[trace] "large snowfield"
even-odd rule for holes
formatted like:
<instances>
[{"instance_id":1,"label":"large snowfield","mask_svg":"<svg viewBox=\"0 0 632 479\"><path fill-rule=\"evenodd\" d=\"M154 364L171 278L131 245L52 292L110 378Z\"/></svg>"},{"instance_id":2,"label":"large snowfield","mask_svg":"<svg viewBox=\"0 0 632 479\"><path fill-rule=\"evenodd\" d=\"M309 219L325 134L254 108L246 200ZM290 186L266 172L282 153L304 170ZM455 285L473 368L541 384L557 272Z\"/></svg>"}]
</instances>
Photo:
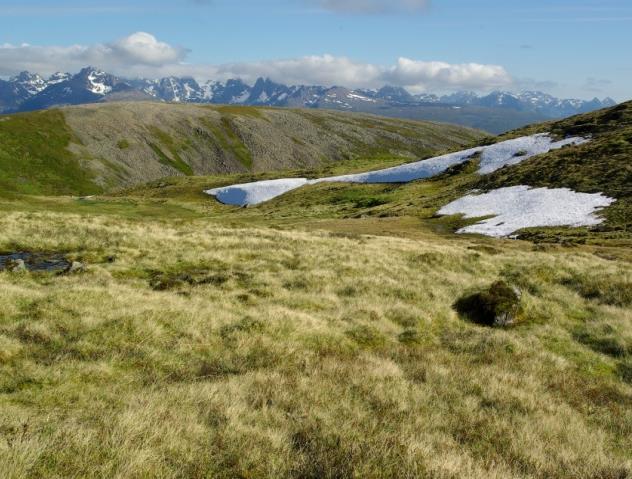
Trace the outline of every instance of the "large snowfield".
<instances>
[{"instance_id":1,"label":"large snowfield","mask_svg":"<svg viewBox=\"0 0 632 479\"><path fill-rule=\"evenodd\" d=\"M599 193L595 194L579 193L566 188L531 188L527 186L515 186L493 190L484 194L470 194L446 205L438 211L438 215L448 215L463 214L465 218L475 218L494 215L493 217L460 229L456 233L474 233L497 237L507 236L520 229L530 227L557 226L589 226L601 223L602 219L594 214L598 209L608 206L616 200Z\"/></svg>"},{"instance_id":2,"label":"large snowfield","mask_svg":"<svg viewBox=\"0 0 632 479\"><path fill-rule=\"evenodd\" d=\"M270 180L228 186L207 190L207 194L214 196L221 202L225 204L241 206L255 205L267 201L304 185L326 182L371 183L403 183L435 176L440 174L451 167L465 162L474 156L480 154L479 174L488 174L506 165L514 165L534 156L568 145L577 145L587 142L585 138L575 137L554 142L548 133L542 133L505 141L488 146L478 147L394 167L370 172L317 179L293 178Z\"/></svg>"}]
</instances>

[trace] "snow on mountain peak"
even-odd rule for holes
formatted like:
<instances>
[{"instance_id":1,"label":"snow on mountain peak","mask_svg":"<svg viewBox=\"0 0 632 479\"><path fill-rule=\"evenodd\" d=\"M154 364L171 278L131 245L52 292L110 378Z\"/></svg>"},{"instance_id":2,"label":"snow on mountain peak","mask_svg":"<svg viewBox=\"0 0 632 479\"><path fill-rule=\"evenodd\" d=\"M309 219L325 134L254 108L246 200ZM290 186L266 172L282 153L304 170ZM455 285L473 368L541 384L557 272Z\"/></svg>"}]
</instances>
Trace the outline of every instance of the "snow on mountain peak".
<instances>
[{"instance_id":1,"label":"snow on mountain peak","mask_svg":"<svg viewBox=\"0 0 632 479\"><path fill-rule=\"evenodd\" d=\"M48 86L57 84L66 81L71 78L71 75L68 73L57 72L52 75L51 75L47 81Z\"/></svg>"},{"instance_id":2,"label":"snow on mountain peak","mask_svg":"<svg viewBox=\"0 0 632 479\"><path fill-rule=\"evenodd\" d=\"M87 79L89 83L88 90L96 94L101 95L105 95L112 91L112 86L107 84L107 74L99 70L93 70L89 72Z\"/></svg>"},{"instance_id":3,"label":"snow on mountain peak","mask_svg":"<svg viewBox=\"0 0 632 479\"><path fill-rule=\"evenodd\" d=\"M539 91L525 91L518 93L503 91L495 91L485 95L464 91L440 95L428 92L412 95L404 88L397 86L385 86L379 89L350 89L339 86L298 85L290 86L274 82L268 78L258 78L254 85L250 85L239 79L229 79L221 82L211 81L201 84L191 77L170 77L159 79L142 79L122 80L93 67L87 67L75 75L55 73L47 81L35 74L24 72L10 79L6 90L11 97L5 104L3 111L21 111L21 104L28 108L40 108L61 104L78 104L96 99L86 100L86 91L100 98L116 91L135 91L162 101L190 103L242 104L263 106L329 108L357 111L372 111L383 108L426 107L430 104L457 109L478 107L525 112L539 118L560 118L615 105L612 99L594 100L561 99Z\"/></svg>"},{"instance_id":4,"label":"snow on mountain peak","mask_svg":"<svg viewBox=\"0 0 632 479\"><path fill-rule=\"evenodd\" d=\"M39 93L44 90L47 86L46 82L40 75L36 74L32 74L26 71L22 71L19 75L10 79L10 81L23 88L30 95L35 95Z\"/></svg>"}]
</instances>

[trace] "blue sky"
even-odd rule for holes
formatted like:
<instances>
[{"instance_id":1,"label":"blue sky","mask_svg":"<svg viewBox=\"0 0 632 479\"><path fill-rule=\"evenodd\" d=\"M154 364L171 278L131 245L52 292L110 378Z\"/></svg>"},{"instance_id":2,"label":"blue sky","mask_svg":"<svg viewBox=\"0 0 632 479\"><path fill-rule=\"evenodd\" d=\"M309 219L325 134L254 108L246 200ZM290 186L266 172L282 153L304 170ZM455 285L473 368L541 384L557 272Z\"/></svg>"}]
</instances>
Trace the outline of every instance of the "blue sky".
<instances>
[{"instance_id":1,"label":"blue sky","mask_svg":"<svg viewBox=\"0 0 632 479\"><path fill-rule=\"evenodd\" d=\"M632 98L632 64L628 50L632 42L632 0L237 0L82 0L0 0L0 76L10 75L24 68L46 74L59 70L74 71L87 62L117 74L131 76L191 75L201 79L221 79L239 75L249 82L261 74L286 83L342 84L353 87L376 87L388 82L417 91L488 90L497 88L510 90L539 89L561 96L586 98L611 96L620 101Z\"/></svg>"}]
</instances>

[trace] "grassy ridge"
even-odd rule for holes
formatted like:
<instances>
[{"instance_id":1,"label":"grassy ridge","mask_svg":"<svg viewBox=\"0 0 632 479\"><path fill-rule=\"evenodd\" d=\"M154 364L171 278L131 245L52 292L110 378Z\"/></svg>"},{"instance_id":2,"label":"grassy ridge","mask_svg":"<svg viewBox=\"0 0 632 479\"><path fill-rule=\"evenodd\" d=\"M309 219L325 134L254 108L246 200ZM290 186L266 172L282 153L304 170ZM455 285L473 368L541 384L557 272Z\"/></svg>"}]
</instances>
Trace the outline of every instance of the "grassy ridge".
<instances>
[{"instance_id":1,"label":"grassy ridge","mask_svg":"<svg viewBox=\"0 0 632 479\"><path fill-rule=\"evenodd\" d=\"M4 192L39 194L69 194L82 195L115 190L165 177L235 173L258 173L283 169L314 168L354 161L389 159L403 161L463 146L481 138L483 133L459 127L325 111L313 112L252 107L179 105L140 102L100 104L0 117L0 184Z\"/></svg>"}]
</instances>

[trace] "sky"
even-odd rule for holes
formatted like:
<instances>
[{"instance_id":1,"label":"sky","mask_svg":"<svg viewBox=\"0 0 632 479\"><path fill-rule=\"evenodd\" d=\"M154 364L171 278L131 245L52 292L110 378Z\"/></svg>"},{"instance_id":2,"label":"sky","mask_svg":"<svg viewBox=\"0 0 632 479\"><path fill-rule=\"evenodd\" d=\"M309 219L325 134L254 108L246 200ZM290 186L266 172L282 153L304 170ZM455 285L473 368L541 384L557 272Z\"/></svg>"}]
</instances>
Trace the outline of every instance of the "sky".
<instances>
[{"instance_id":1,"label":"sky","mask_svg":"<svg viewBox=\"0 0 632 479\"><path fill-rule=\"evenodd\" d=\"M125 77L192 76L199 80L241 78L251 84L259 75L287 84L341 85L353 88L378 88L386 84L405 87L412 93L469 90L484 92L498 89L516 91L537 89L562 97L588 98L609 96L620 102L632 98L632 0L107 0L0 0L0 76L7 77L24 70L47 75L59 71L75 72L88 64Z\"/></svg>"}]
</instances>

